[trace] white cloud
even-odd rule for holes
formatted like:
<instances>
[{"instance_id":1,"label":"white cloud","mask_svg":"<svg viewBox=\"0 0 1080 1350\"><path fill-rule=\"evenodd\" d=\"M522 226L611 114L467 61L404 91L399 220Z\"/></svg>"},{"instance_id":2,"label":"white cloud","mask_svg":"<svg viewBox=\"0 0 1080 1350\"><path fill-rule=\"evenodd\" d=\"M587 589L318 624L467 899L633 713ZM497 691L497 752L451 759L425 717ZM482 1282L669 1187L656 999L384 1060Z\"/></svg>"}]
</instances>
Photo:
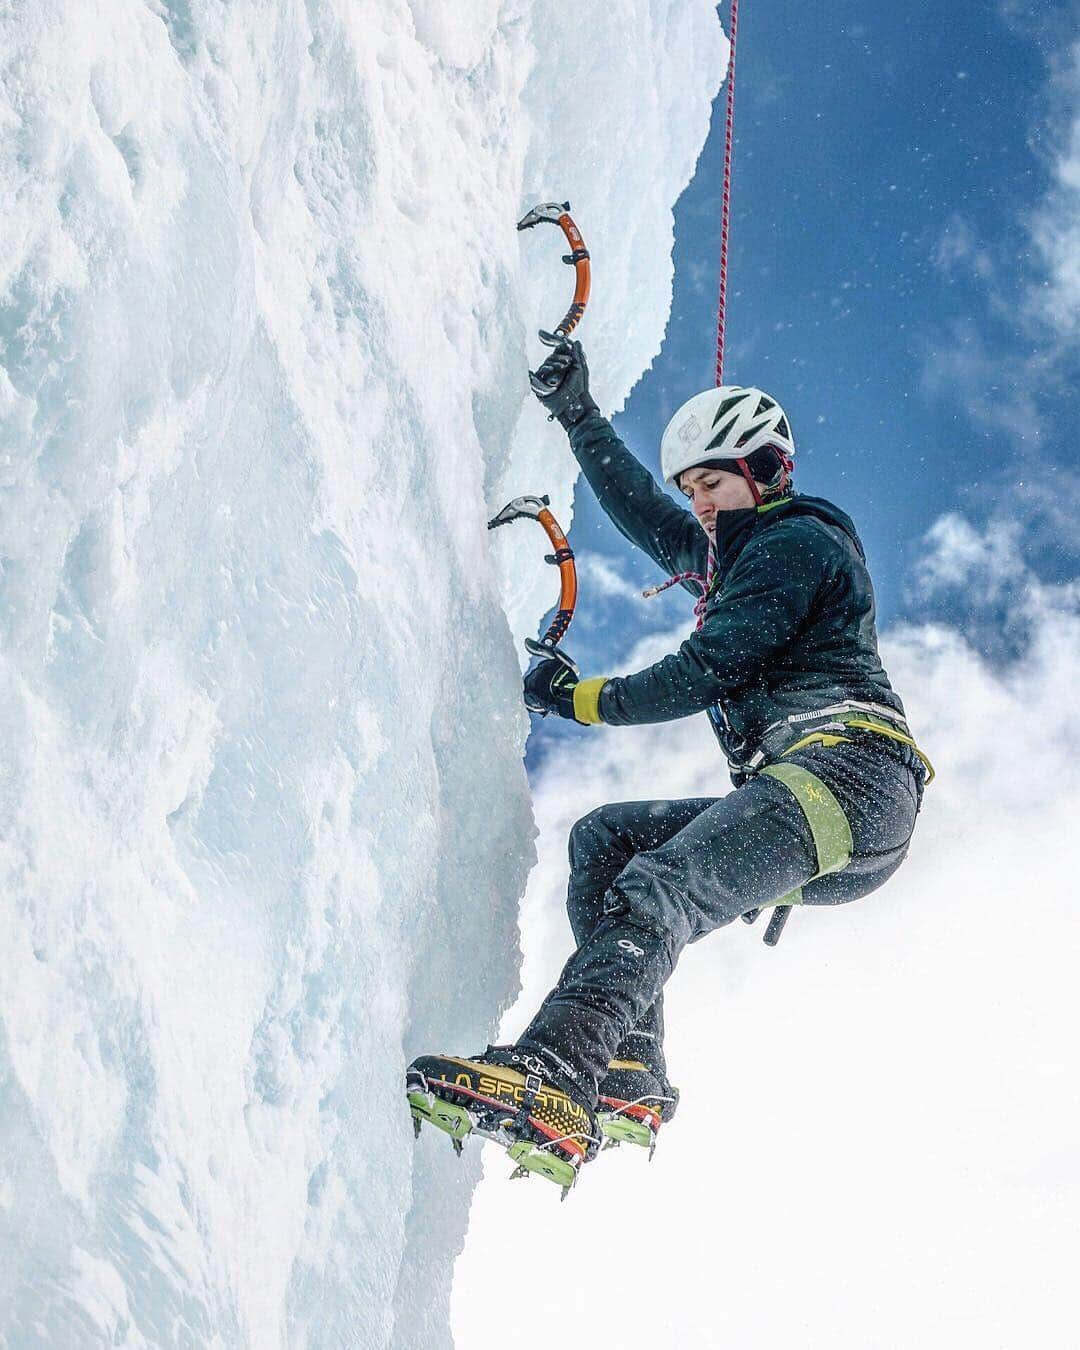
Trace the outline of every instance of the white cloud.
<instances>
[{"instance_id":1,"label":"white cloud","mask_svg":"<svg viewBox=\"0 0 1080 1350\"><path fill-rule=\"evenodd\" d=\"M577 554L577 567L581 583L594 593L609 598L618 598L638 602L642 600L642 593L640 588L626 581L615 565L603 555L592 551Z\"/></svg>"},{"instance_id":2,"label":"white cloud","mask_svg":"<svg viewBox=\"0 0 1080 1350\"><path fill-rule=\"evenodd\" d=\"M1055 72L1053 83L1056 104L1055 123L1055 151L1051 166L1052 186L1033 216L1031 230L1045 269L1045 277L1034 298L1038 311L1062 338L1070 341L1080 337L1080 43L1076 43Z\"/></svg>"},{"instance_id":3,"label":"white cloud","mask_svg":"<svg viewBox=\"0 0 1080 1350\"><path fill-rule=\"evenodd\" d=\"M924 536L924 548L916 576L917 593L927 598L947 588L975 587L981 600L997 600L1007 588L1014 586L1026 571L1019 549L1020 526L1014 520L995 519L983 530L978 530L961 514L953 512L939 518Z\"/></svg>"},{"instance_id":4,"label":"white cloud","mask_svg":"<svg viewBox=\"0 0 1080 1350\"><path fill-rule=\"evenodd\" d=\"M993 262L988 249L980 243L971 224L958 213L953 213L943 231L934 253L934 263L948 276L960 270L970 271L983 280L989 280L993 274Z\"/></svg>"},{"instance_id":5,"label":"white cloud","mask_svg":"<svg viewBox=\"0 0 1080 1350\"><path fill-rule=\"evenodd\" d=\"M910 859L885 889L849 906L796 913L775 952L738 922L687 951L668 989L669 1057L684 1101L651 1166L625 1147L591 1164L565 1208L543 1182L507 1189L505 1157L488 1149L465 1254L458 1263L454 1301L460 1310L480 1308L493 1288L519 1286L522 1249L505 1235L526 1233L541 1285L545 1323L574 1326L576 1340L639 1343L898 1350L915 1344L1060 1345L1068 1339L1080 1178L1074 1144L1080 1128L1074 1045L1076 971L1080 960L1080 865L1069 849L1080 813L1080 588L1030 585L1005 537L980 536L954 516L936 527L938 580L1020 577L1016 592L1027 642L1019 660L997 670L955 628L917 624L884 635L883 657L940 777L929 789ZM503 1031L517 1033L554 979L571 943L563 912L566 834L574 818L606 800L723 793L727 778L703 717L662 726L585 732L535 784L540 856L526 898L524 990ZM499 1342L508 1349L535 1345L535 1322L517 1315L499 1322ZM462 1315L454 1328L460 1350L486 1345L488 1331ZM682 630L649 645L673 650Z\"/></svg>"},{"instance_id":6,"label":"white cloud","mask_svg":"<svg viewBox=\"0 0 1080 1350\"><path fill-rule=\"evenodd\" d=\"M957 319L923 351L923 391L959 404L974 424L1002 431L1011 444L1001 457L1041 445L1046 436L1042 391L1068 384L1080 334L1080 42L1075 42L1051 65L1047 111L1031 128L1032 147L1049 146L1045 154L1048 187L1020 218L1034 245L1027 278L1016 287L1017 259L997 257L963 216L953 213L933 251L933 261L946 277L965 270L982 282L986 311L981 320L973 316ZM1029 41L1033 36L1028 6L1005 5L1004 12ZM1005 346L995 333L1010 333Z\"/></svg>"}]
</instances>

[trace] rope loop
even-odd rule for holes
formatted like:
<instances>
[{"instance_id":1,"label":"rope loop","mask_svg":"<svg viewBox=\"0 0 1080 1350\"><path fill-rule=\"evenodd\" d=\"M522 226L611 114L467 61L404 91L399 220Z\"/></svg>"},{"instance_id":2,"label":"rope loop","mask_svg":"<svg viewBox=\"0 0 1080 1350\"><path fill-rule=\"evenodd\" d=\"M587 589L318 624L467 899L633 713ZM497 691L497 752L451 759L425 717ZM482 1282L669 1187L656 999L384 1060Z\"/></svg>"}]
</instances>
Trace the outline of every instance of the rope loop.
<instances>
[{"instance_id":1,"label":"rope loop","mask_svg":"<svg viewBox=\"0 0 1080 1350\"><path fill-rule=\"evenodd\" d=\"M688 581L695 582L701 589L701 594L694 606L694 613L696 620L695 631L699 631L703 626L707 601L712 588L715 571L715 552L711 542L708 551L706 576L691 571L678 573L663 582L648 588L642 592L643 598L650 598L677 584Z\"/></svg>"}]
</instances>

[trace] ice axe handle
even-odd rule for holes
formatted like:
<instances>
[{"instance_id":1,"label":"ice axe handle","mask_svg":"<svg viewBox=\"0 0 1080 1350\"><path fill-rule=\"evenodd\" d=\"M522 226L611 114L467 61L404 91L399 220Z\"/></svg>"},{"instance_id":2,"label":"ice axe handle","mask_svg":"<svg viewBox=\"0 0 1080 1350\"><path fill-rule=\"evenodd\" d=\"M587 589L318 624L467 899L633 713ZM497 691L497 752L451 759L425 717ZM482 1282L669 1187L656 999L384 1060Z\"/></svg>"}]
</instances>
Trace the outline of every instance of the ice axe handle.
<instances>
[{"instance_id":1,"label":"ice axe handle","mask_svg":"<svg viewBox=\"0 0 1080 1350\"><path fill-rule=\"evenodd\" d=\"M526 637L524 644L525 648L530 655L545 659L556 659L576 677L580 678L580 672L579 668L573 659L557 645Z\"/></svg>"},{"instance_id":2,"label":"ice axe handle","mask_svg":"<svg viewBox=\"0 0 1080 1350\"><path fill-rule=\"evenodd\" d=\"M580 678L579 668L569 655L554 644L530 638L525 638L524 645L529 654L544 659L553 659L559 662L577 678ZM526 706L530 711L542 716L548 715L548 709L529 704L526 699Z\"/></svg>"}]
</instances>

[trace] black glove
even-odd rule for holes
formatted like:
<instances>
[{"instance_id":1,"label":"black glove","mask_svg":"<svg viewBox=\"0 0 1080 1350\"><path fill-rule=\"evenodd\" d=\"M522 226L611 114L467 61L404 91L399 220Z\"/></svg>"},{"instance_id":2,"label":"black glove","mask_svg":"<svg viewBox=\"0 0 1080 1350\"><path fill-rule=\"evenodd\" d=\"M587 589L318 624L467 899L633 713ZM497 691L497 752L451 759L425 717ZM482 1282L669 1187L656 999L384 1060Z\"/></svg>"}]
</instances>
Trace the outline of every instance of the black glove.
<instances>
[{"instance_id":1,"label":"black glove","mask_svg":"<svg viewBox=\"0 0 1080 1350\"><path fill-rule=\"evenodd\" d=\"M578 683L578 678L571 670L555 658L544 659L524 676L524 701L530 711L545 714L550 712L575 721L574 702L574 691Z\"/></svg>"},{"instance_id":2,"label":"black glove","mask_svg":"<svg viewBox=\"0 0 1080 1350\"><path fill-rule=\"evenodd\" d=\"M590 412L598 409L588 390L588 369L581 342L562 341L551 353L535 372L529 371L531 388L551 416L558 419L563 427L569 430Z\"/></svg>"}]
</instances>

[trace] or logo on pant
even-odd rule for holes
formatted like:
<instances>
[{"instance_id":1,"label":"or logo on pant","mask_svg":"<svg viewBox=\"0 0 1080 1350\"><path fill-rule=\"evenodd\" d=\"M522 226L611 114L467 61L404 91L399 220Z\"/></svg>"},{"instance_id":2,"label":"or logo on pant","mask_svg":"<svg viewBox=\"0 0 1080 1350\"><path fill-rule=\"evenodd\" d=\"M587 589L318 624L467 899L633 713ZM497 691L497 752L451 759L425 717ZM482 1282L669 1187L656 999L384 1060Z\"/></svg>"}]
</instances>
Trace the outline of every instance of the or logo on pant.
<instances>
[{"instance_id":1,"label":"or logo on pant","mask_svg":"<svg viewBox=\"0 0 1080 1350\"><path fill-rule=\"evenodd\" d=\"M632 954L638 957L643 957L645 953L643 949L636 945L631 941L627 939L620 939L617 944L619 948Z\"/></svg>"}]
</instances>

